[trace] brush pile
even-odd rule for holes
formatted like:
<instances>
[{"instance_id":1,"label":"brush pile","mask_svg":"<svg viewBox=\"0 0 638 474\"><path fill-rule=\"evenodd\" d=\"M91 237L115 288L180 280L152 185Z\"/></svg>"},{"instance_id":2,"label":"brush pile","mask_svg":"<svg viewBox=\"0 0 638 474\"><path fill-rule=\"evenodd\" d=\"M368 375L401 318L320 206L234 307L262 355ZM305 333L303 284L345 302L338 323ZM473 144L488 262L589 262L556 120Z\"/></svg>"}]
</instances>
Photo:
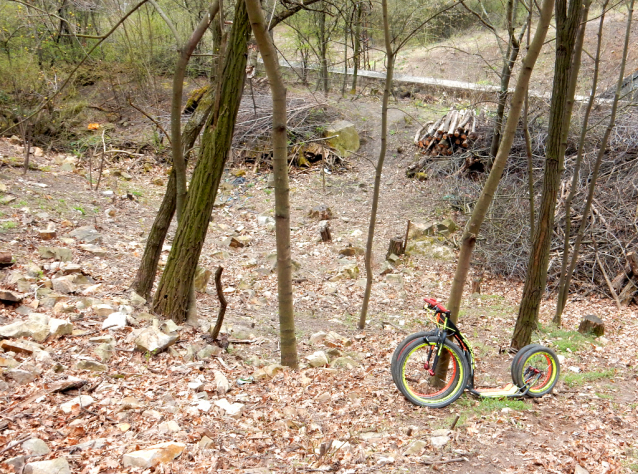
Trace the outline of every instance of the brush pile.
<instances>
[{"instance_id":1,"label":"brush pile","mask_svg":"<svg viewBox=\"0 0 638 474\"><path fill-rule=\"evenodd\" d=\"M452 110L435 122L430 122L417 131L414 140L414 144L423 150L427 156L440 156L444 155L451 156L457 151L465 151L478 137L476 130L477 122L475 112L471 109L464 110Z\"/></svg>"}]
</instances>

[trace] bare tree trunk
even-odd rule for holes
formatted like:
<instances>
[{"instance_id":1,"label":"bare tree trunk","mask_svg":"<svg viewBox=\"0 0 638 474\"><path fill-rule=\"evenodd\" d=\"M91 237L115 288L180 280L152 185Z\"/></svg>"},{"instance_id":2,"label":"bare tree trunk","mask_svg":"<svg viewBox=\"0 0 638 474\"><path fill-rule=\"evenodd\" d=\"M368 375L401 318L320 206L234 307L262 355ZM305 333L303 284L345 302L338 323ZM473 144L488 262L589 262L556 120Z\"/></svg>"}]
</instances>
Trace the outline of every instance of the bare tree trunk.
<instances>
[{"instance_id":1,"label":"bare tree trunk","mask_svg":"<svg viewBox=\"0 0 638 474\"><path fill-rule=\"evenodd\" d=\"M360 0L358 0L355 7L356 11L354 42L353 49L354 49L353 56L353 74L351 90L351 94L355 94L357 87L357 81L358 69L360 61L360 47L361 25L361 13L362 9Z\"/></svg>"},{"instance_id":2,"label":"bare tree trunk","mask_svg":"<svg viewBox=\"0 0 638 474\"><path fill-rule=\"evenodd\" d=\"M320 83L324 95L327 95L329 90L327 58L328 40L326 36L325 22L326 14L325 10L326 6L325 0L321 0L320 11L318 12L319 32L319 45L320 63Z\"/></svg>"},{"instance_id":3,"label":"bare tree trunk","mask_svg":"<svg viewBox=\"0 0 638 474\"><path fill-rule=\"evenodd\" d=\"M381 117L382 121L380 138L381 142L378 161L376 166L373 196L371 214L368 231L365 258L366 284L358 328L362 329L366 326L367 313L370 297L373 277L372 270L372 250L380 190L380 184L387 146L387 116L389 99L392 88L395 54L392 47L389 26L389 22L387 4L387 0L382 0L382 9L384 36L387 59L387 70L382 104Z\"/></svg>"},{"instance_id":4,"label":"bare tree trunk","mask_svg":"<svg viewBox=\"0 0 638 474\"><path fill-rule=\"evenodd\" d=\"M533 68L539 55L547 33L552 15L554 0L544 0L541 7L540 16L533 39L522 65L511 101L510 111L504 129L501 143L491 170L462 238L462 243L457 266L448 302L448 307L451 312L453 322L457 322L464 286L469 272L471 256L480 230L503 172L514 138Z\"/></svg>"},{"instance_id":5,"label":"bare tree trunk","mask_svg":"<svg viewBox=\"0 0 638 474\"><path fill-rule=\"evenodd\" d=\"M179 224L165 270L160 280L153 302L153 308L159 314L171 317L175 322L182 323L187 315L189 294L208 226L210 216L230 147L244 84L247 53L247 43L250 33L250 27L244 2L237 3L225 59L220 91L216 106L207 123L202 141L202 153L193 175L182 218Z\"/></svg>"},{"instance_id":6,"label":"bare tree trunk","mask_svg":"<svg viewBox=\"0 0 638 474\"><path fill-rule=\"evenodd\" d=\"M281 349L281 363L286 366L297 368L298 362L295 329L292 284L292 271L290 241L290 215L288 169L287 154L287 134L286 89L281 76L276 52L270 36L267 32L263 14L258 0L245 0L252 28L263 59L267 75L271 86L273 105L273 129L272 133L273 153L273 169L275 181L275 199L278 293Z\"/></svg>"},{"instance_id":7,"label":"bare tree trunk","mask_svg":"<svg viewBox=\"0 0 638 474\"><path fill-rule=\"evenodd\" d=\"M556 0L556 20L557 42L555 68L550 114L542 198L539 207L539 216L528 264L528 268L516 325L511 343L512 347L519 349L530 343L532 333L537 327L540 304L545 288L551 240L553 233L556 200L561 178L563 160L561 154L565 127L569 127L568 100L570 85L570 71L574 56L577 33L582 15L582 0L571 0L568 7L567 0Z\"/></svg>"},{"instance_id":8,"label":"bare tree trunk","mask_svg":"<svg viewBox=\"0 0 638 474\"><path fill-rule=\"evenodd\" d=\"M578 258L579 251L587 224L599 171L609 138L614 127L619 99L621 95L629 46L629 41L633 16L634 0L630 0L628 6L628 15L621 67L612 106L611 117L599 148L596 161L590 179L587 199L582 214L582 218L574 246L569 268L564 274L564 286L560 288L559 299L554 320L556 324L561 325L561 316L564 309L571 280ZM604 11L608 2L604 3L600 24L598 46L595 65L594 81L586 115L588 117L595 95L602 31L602 26L604 18ZM588 122L584 122L582 130L579 156L581 155L581 151ZM573 181L571 192L574 192L575 185ZM570 238L567 233L565 239ZM567 223L570 219L568 213Z\"/></svg>"},{"instance_id":9,"label":"bare tree trunk","mask_svg":"<svg viewBox=\"0 0 638 474\"><path fill-rule=\"evenodd\" d=\"M594 104L597 87L602 43L603 25L608 1L604 1L598 32L597 50L594 62L594 72L592 82L592 89L583 120L579 141L579 146L574 168L570 191L565 202L566 221L565 226L565 238L563 248L563 255L560 278L558 289L558 294L556 310L553 321L559 327L562 323L561 317L566 303L571 277L567 272L569 258L569 246L571 231L571 204L576 193L582 160L585 141L589 121L589 117ZM581 28L586 25L582 24Z\"/></svg>"}]
</instances>

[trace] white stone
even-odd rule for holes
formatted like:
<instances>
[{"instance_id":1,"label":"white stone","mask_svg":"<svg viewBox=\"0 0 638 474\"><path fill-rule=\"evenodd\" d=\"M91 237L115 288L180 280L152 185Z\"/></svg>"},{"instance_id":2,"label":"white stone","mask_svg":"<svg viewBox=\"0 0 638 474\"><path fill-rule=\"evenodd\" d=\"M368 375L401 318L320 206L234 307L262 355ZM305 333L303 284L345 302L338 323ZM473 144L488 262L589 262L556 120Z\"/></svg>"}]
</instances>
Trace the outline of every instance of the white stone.
<instances>
[{"instance_id":1,"label":"white stone","mask_svg":"<svg viewBox=\"0 0 638 474\"><path fill-rule=\"evenodd\" d=\"M197 409L202 411L204 412L208 412L212 407L212 405L210 401L206 400L202 400L200 401L199 401L196 407Z\"/></svg>"},{"instance_id":2,"label":"white stone","mask_svg":"<svg viewBox=\"0 0 638 474\"><path fill-rule=\"evenodd\" d=\"M222 396L228 392L232 388L226 376L221 372L215 369L214 374L216 387L218 395Z\"/></svg>"},{"instance_id":3,"label":"white stone","mask_svg":"<svg viewBox=\"0 0 638 474\"><path fill-rule=\"evenodd\" d=\"M186 446L182 443L167 442L152 446L146 449L133 452L124 455L122 460L124 468L133 467L137 467L145 469L155 466L161 463L171 462L182 453Z\"/></svg>"},{"instance_id":4,"label":"white stone","mask_svg":"<svg viewBox=\"0 0 638 474\"><path fill-rule=\"evenodd\" d=\"M579 465L576 465L574 472L574 474L589 474L589 471Z\"/></svg>"},{"instance_id":5,"label":"white stone","mask_svg":"<svg viewBox=\"0 0 638 474\"><path fill-rule=\"evenodd\" d=\"M143 329L137 336L134 341L137 349L143 352L157 353L163 351L178 340L180 336L173 334L169 335L164 333L157 328L153 327L148 327L150 328Z\"/></svg>"},{"instance_id":6,"label":"white stone","mask_svg":"<svg viewBox=\"0 0 638 474\"><path fill-rule=\"evenodd\" d=\"M107 304L99 304L94 307L94 309L96 313L99 317L106 317L115 312L115 309L111 306Z\"/></svg>"},{"instance_id":7,"label":"white stone","mask_svg":"<svg viewBox=\"0 0 638 474\"><path fill-rule=\"evenodd\" d=\"M178 423L173 420L169 420L171 421L164 422L160 424L158 428L160 432L169 433L176 433L182 430Z\"/></svg>"},{"instance_id":8,"label":"white stone","mask_svg":"<svg viewBox=\"0 0 638 474\"><path fill-rule=\"evenodd\" d=\"M422 452L426 445L426 442L422 440L416 440L411 443L411 444L406 450L403 454L407 456L414 455L418 455Z\"/></svg>"},{"instance_id":9,"label":"white stone","mask_svg":"<svg viewBox=\"0 0 638 474\"><path fill-rule=\"evenodd\" d=\"M73 331L73 326L69 320L65 320L54 318L49 319L49 329L50 333L57 336L66 335L71 335Z\"/></svg>"},{"instance_id":10,"label":"white stone","mask_svg":"<svg viewBox=\"0 0 638 474\"><path fill-rule=\"evenodd\" d=\"M243 404L237 403L230 404L227 399L223 398L225 399L220 399L214 402L214 404L226 412L227 415L233 417L237 417L241 416L244 406Z\"/></svg>"},{"instance_id":11,"label":"white stone","mask_svg":"<svg viewBox=\"0 0 638 474\"><path fill-rule=\"evenodd\" d=\"M41 456L49 453L50 449L44 441L38 438L33 438L28 440L22 444L23 448L28 455L37 456Z\"/></svg>"},{"instance_id":12,"label":"white stone","mask_svg":"<svg viewBox=\"0 0 638 474\"><path fill-rule=\"evenodd\" d=\"M447 444L449 442L450 438L447 436L434 436L432 437L431 438L431 443L434 448L441 448Z\"/></svg>"},{"instance_id":13,"label":"white stone","mask_svg":"<svg viewBox=\"0 0 638 474\"><path fill-rule=\"evenodd\" d=\"M317 351L312 354L306 357L309 363L313 367L323 367L328 365L328 359L326 353L323 351Z\"/></svg>"},{"instance_id":14,"label":"white stone","mask_svg":"<svg viewBox=\"0 0 638 474\"><path fill-rule=\"evenodd\" d=\"M327 335L324 331L320 331L311 335L309 339L309 342L314 345L323 342Z\"/></svg>"},{"instance_id":15,"label":"white stone","mask_svg":"<svg viewBox=\"0 0 638 474\"><path fill-rule=\"evenodd\" d=\"M85 408L93 404L95 400L90 396L86 395L82 395L60 405L60 409L65 413L71 413L75 407L83 407Z\"/></svg>"},{"instance_id":16,"label":"white stone","mask_svg":"<svg viewBox=\"0 0 638 474\"><path fill-rule=\"evenodd\" d=\"M72 474L66 459L67 458L62 457L52 460L35 462L25 465L24 474Z\"/></svg>"},{"instance_id":17,"label":"white stone","mask_svg":"<svg viewBox=\"0 0 638 474\"><path fill-rule=\"evenodd\" d=\"M110 329L112 330L121 329L127 326L127 314L116 312L109 315L104 321L102 325L102 329Z\"/></svg>"}]
</instances>

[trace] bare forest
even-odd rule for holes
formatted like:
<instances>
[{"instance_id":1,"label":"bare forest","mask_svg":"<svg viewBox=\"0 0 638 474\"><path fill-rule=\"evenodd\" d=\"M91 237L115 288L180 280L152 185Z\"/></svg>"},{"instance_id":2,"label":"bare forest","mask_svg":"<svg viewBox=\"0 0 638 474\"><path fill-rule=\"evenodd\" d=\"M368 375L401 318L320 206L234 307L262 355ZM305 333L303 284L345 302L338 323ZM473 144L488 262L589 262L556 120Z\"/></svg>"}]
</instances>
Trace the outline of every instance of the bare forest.
<instances>
[{"instance_id":1,"label":"bare forest","mask_svg":"<svg viewBox=\"0 0 638 474\"><path fill-rule=\"evenodd\" d=\"M407 472L612 474L638 472L638 176L638 37L633 0L280 0L0 0L0 472L27 474L170 473L402 473Z\"/></svg>"}]
</instances>

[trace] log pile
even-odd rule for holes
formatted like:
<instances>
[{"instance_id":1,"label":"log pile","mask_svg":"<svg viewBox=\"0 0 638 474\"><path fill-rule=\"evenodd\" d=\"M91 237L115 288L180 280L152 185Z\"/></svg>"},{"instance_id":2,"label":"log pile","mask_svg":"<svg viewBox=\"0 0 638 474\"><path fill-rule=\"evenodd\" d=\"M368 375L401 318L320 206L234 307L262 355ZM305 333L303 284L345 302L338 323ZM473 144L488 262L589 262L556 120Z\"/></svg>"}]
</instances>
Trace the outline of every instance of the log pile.
<instances>
[{"instance_id":1,"label":"log pile","mask_svg":"<svg viewBox=\"0 0 638 474\"><path fill-rule=\"evenodd\" d=\"M478 137L476 130L477 121L474 111L470 109L464 110L452 110L435 122L430 122L417 131L414 140L415 145L423 150L424 154L431 156L452 155L458 150L466 150Z\"/></svg>"},{"instance_id":2,"label":"log pile","mask_svg":"<svg viewBox=\"0 0 638 474\"><path fill-rule=\"evenodd\" d=\"M628 252L626 256L626 264L622 272L619 273L611 282L611 286L613 290L613 294L618 295L617 300L621 306L629 306L638 292L638 255L634 252Z\"/></svg>"}]
</instances>

